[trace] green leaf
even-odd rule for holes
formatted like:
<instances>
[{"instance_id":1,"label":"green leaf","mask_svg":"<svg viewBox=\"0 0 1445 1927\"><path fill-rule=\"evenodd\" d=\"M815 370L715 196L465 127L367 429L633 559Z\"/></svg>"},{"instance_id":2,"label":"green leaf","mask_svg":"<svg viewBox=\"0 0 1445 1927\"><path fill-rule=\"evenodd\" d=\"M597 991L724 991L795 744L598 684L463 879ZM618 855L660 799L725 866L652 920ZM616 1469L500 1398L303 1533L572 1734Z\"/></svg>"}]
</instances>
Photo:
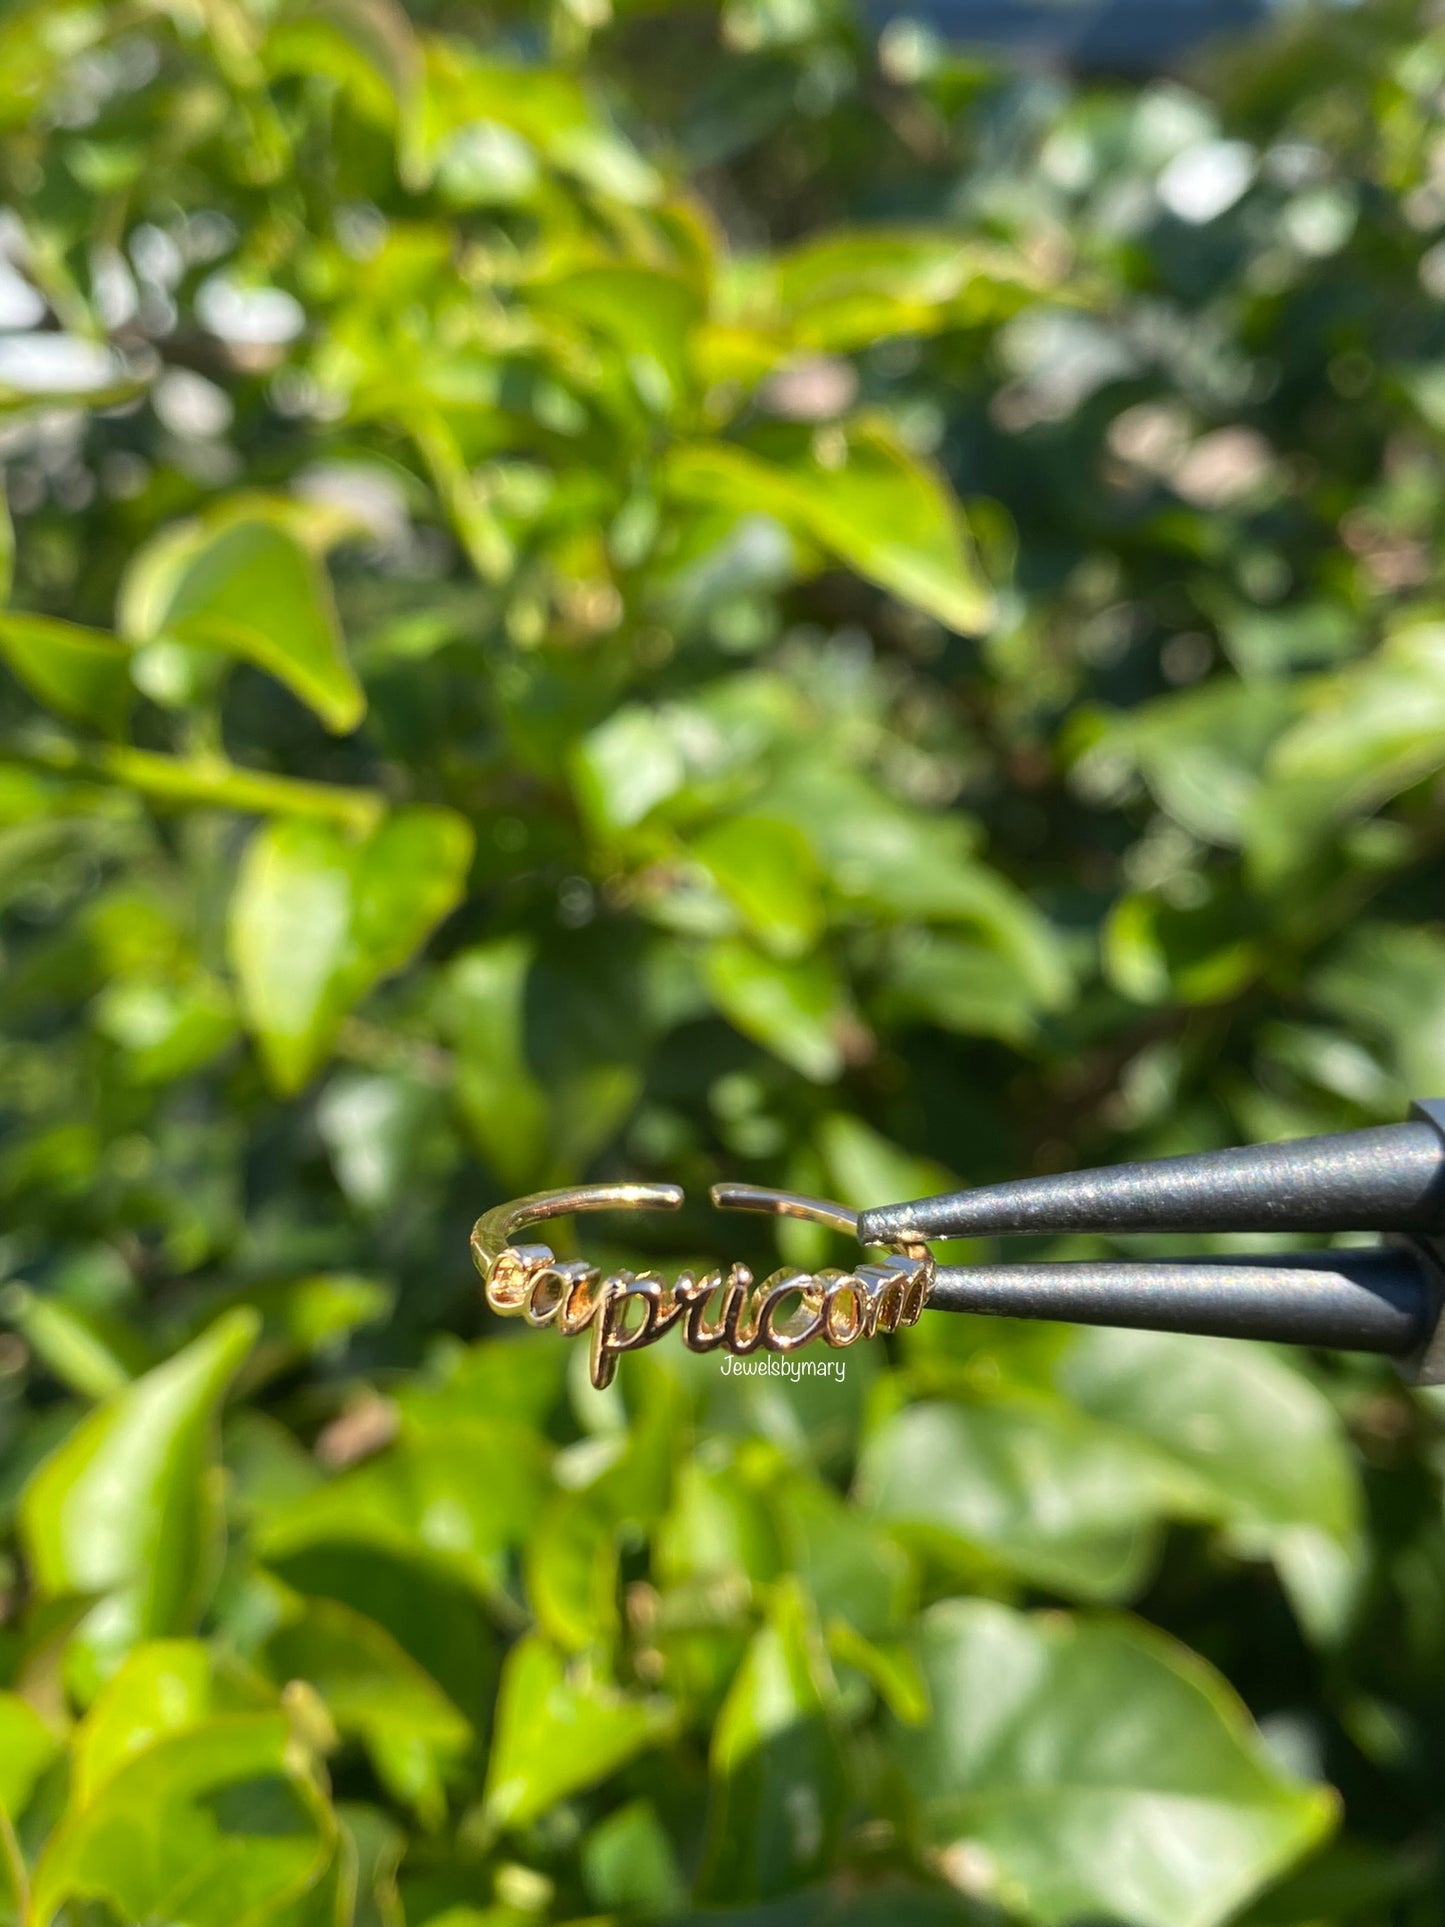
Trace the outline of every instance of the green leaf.
<instances>
[{"instance_id":1,"label":"green leaf","mask_svg":"<svg viewBox=\"0 0 1445 1927\"><path fill-rule=\"evenodd\" d=\"M890 958L881 997L883 1014L893 1021L921 1018L960 1036L991 1037L1016 1046L1026 1045L1038 1035L1040 1015L1064 1000L1061 977L1031 978L1015 957L987 943L938 931L905 932Z\"/></svg>"},{"instance_id":2,"label":"green leaf","mask_svg":"<svg viewBox=\"0 0 1445 1927\"><path fill-rule=\"evenodd\" d=\"M374 792L331 784L319 784L235 766L222 756L208 752L184 759L121 745L86 746L50 740L28 749L26 761L80 781L118 784L163 806L183 805L311 817L365 831L376 825L384 806L382 798Z\"/></svg>"},{"instance_id":3,"label":"green leaf","mask_svg":"<svg viewBox=\"0 0 1445 1927\"><path fill-rule=\"evenodd\" d=\"M316 1273L296 1279L277 1280L224 1293L203 1292L195 1305L189 1306L181 1328L186 1332L232 1305L248 1306L260 1315L262 1324L244 1376L247 1390L305 1358L337 1353L351 1332L384 1319L392 1309L395 1293L381 1280L350 1273Z\"/></svg>"},{"instance_id":4,"label":"green leaf","mask_svg":"<svg viewBox=\"0 0 1445 1927\"><path fill-rule=\"evenodd\" d=\"M650 1803L635 1801L612 1812L592 1830L582 1848L582 1867L588 1895L596 1906L610 1913L639 1913L653 1918L680 1915L688 1893L668 1832Z\"/></svg>"},{"instance_id":5,"label":"green leaf","mask_svg":"<svg viewBox=\"0 0 1445 1927\"><path fill-rule=\"evenodd\" d=\"M14 1326L44 1365L66 1385L87 1399L104 1399L128 1383L146 1359L146 1345L115 1320L91 1313L62 1299L37 1293L16 1281L0 1292L0 1316Z\"/></svg>"},{"instance_id":6,"label":"green leaf","mask_svg":"<svg viewBox=\"0 0 1445 1927\"><path fill-rule=\"evenodd\" d=\"M735 816L709 828L693 839L690 848L740 914L748 931L768 953L784 959L800 957L812 948L821 933L824 920L817 861L808 839L793 824L761 816Z\"/></svg>"},{"instance_id":7,"label":"green leaf","mask_svg":"<svg viewBox=\"0 0 1445 1927\"><path fill-rule=\"evenodd\" d=\"M312 1491L266 1511L256 1527L256 1546L263 1559L286 1559L309 1547L343 1545L368 1546L462 1578L485 1598L501 1593L508 1551L527 1538L547 1494L545 1452L535 1433L499 1418L410 1423L393 1446Z\"/></svg>"},{"instance_id":8,"label":"green leaf","mask_svg":"<svg viewBox=\"0 0 1445 1927\"><path fill-rule=\"evenodd\" d=\"M925 335L952 324L1005 315L1047 284L1021 257L948 230L909 229L891 225L829 232L779 255L758 278L800 346L837 351L868 348L891 335Z\"/></svg>"},{"instance_id":9,"label":"green leaf","mask_svg":"<svg viewBox=\"0 0 1445 1927\"><path fill-rule=\"evenodd\" d=\"M471 832L463 820L447 810L414 808L390 816L359 841L316 821L283 821L259 830L248 847L230 909L229 942L248 1024L257 1037L272 1081L283 1093L299 1090L325 1059L341 1021L376 982L403 967L434 927L461 899L472 848Z\"/></svg>"},{"instance_id":10,"label":"green leaf","mask_svg":"<svg viewBox=\"0 0 1445 1927\"><path fill-rule=\"evenodd\" d=\"M295 1745L283 1714L223 1715L157 1741L116 1772L90 1804L67 1815L47 1844L33 1877L33 1927L49 1927L67 1900L104 1899L126 1920L163 1920L188 1927L261 1927L324 1878L336 1850L336 1823L314 1783L295 1761Z\"/></svg>"},{"instance_id":11,"label":"green leaf","mask_svg":"<svg viewBox=\"0 0 1445 1927\"><path fill-rule=\"evenodd\" d=\"M1290 683L1247 684L1220 678L1193 689L1147 702L1121 716L1110 716L1079 761L1083 777L1119 759L1137 769L1164 810L1192 834L1212 844L1235 845L1243 839L1273 749L1300 708L1298 694Z\"/></svg>"},{"instance_id":12,"label":"green leaf","mask_svg":"<svg viewBox=\"0 0 1445 1927\"><path fill-rule=\"evenodd\" d=\"M568 1796L603 1781L672 1731L673 1711L665 1700L627 1695L579 1665L570 1676L556 1652L536 1634L518 1641L504 1666L484 1795L484 1812L494 1828L524 1827Z\"/></svg>"},{"instance_id":13,"label":"green leaf","mask_svg":"<svg viewBox=\"0 0 1445 1927\"><path fill-rule=\"evenodd\" d=\"M1357 664L1311 683L1308 713L1276 744L1271 771L1288 784L1300 784L1328 799L1329 813L1336 818L1373 807L1445 765L1445 620L1417 617L1398 627L1381 649Z\"/></svg>"},{"instance_id":14,"label":"green leaf","mask_svg":"<svg viewBox=\"0 0 1445 1927\"><path fill-rule=\"evenodd\" d=\"M1028 906L1000 877L982 870L975 859L979 837L977 827L961 813L931 814L906 806L861 771L841 765L831 750L810 755L791 751L760 799L759 810L795 822L820 856L833 890L874 917L996 922L1001 909L1016 915Z\"/></svg>"},{"instance_id":15,"label":"green leaf","mask_svg":"<svg viewBox=\"0 0 1445 1927\"><path fill-rule=\"evenodd\" d=\"M349 1802L336 1809L356 1872L356 1909L354 1921L345 1927L406 1927L395 1876L407 1845L407 1836L388 1814L374 1807Z\"/></svg>"},{"instance_id":16,"label":"green leaf","mask_svg":"<svg viewBox=\"0 0 1445 1927\"><path fill-rule=\"evenodd\" d=\"M188 1075L208 1062L235 1039L238 1029L232 999L223 985L201 970L170 981L136 975L114 978L92 1005L92 1019L97 1029L126 1053L128 1074L141 1084L165 1084Z\"/></svg>"},{"instance_id":17,"label":"green leaf","mask_svg":"<svg viewBox=\"0 0 1445 1927\"><path fill-rule=\"evenodd\" d=\"M1058 1367L1060 1388L1097 1418L1141 1436L1168 1453L1200 1483L1205 1506L1224 1524L1229 1545L1244 1556L1273 1560L1307 1629L1320 1638L1341 1632L1361 1570L1361 1496L1356 1461L1339 1417L1329 1402L1301 1373L1260 1345L1163 1333L1095 1329L1078 1332Z\"/></svg>"},{"instance_id":18,"label":"green leaf","mask_svg":"<svg viewBox=\"0 0 1445 1927\"><path fill-rule=\"evenodd\" d=\"M0 1927L26 1927L29 1919L30 1890L26 1865L12 1822L0 1808Z\"/></svg>"},{"instance_id":19,"label":"green leaf","mask_svg":"<svg viewBox=\"0 0 1445 1927\"><path fill-rule=\"evenodd\" d=\"M527 1060L525 1033L525 998L533 957L532 947L524 938L504 938L463 951L447 968L442 1022L458 1054L456 1097L467 1124L489 1165L503 1181L524 1192L544 1168L550 1137L549 1099Z\"/></svg>"},{"instance_id":20,"label":"green leaf","mask_svg":"<svg viewBox=\"0 0 1445 1927\"><path fill-rule=\"evenodd\" d=\"M822 1481L798 1474L782 1485L776 1506L790 1567L815 1603L820 1621L830 1628L840 1621L864 1638L882 1638L900 1630L914 1601L916 1582L912 1562L899 1544L874 1521L843 1501Z\"/></svg>"},{"instance_id":21,"label":"green leaf","mask_svg":"<svg viewBox=\"0 0 1445 1927\"><path fill-rule=\"evenodd\" d=\"M941 1164L905 1152L855 1116L836 1111L821 1121L816 1140L829 1170L830 1194L860 1211L884 1201L921 1197L952 1189L957 1179Z\"/></svg>"},{"instance_id":22,"label":"green leaf","mask_svg":"<svg viewBox=\"0 0 1445 1927\"><path fill-rule=\"evenodd\" d=\"M678 276L631 265L582 268L539 285L532 296L541 312L551 310L589 326L626 355L629 374L644 399L659 413L669 412L683 399L690 385L689 342L700 313L696 290Z\"/></svg>"},{"instance_id":23,"label":"green leaf","mask_svg":"<svg viewBox=\"0 0 1445 1927\"><path fill-rule=\"evenodd\" d=\"M74 1745L71 1802L77 1810L89 1805L110 1779L134 1757L168 1735L193 1728L216 1711L212 1658L200 1640L152 1640L135 1648L102 1689L79 1728Z\"/></svg>"},{"instance_id":24,"label":"green leaf","mask_svg":"<svg viewBox=\"0 0 1445 1927\"><path fill-rule=\"evenodd\" d=\"M136 644L164 639L210 649L254 664L287 685L335 733L354 730L365 712L365 697L349 663L325 572L283 520L257 512L234 511L165 531L136 556L122 591L118 613L122 632Z\"/></svg>"},{"instance_id":25,"label":"green leaf","mask_svg":"<svg viewBox=\"0 0 1445 1927\"><path fill-rule=\"evenodd\" d=\"M339 1602L379 1626L439 1685L449 1701L474 1721L481 1720L495 1693L497 1666L487 1606L463 1580L441 1566L420 1563L413 1550L398 1552L384 1546L325 1539L303 1544L287 1555L272 1555L267 1562L289 1588L309 1598Z\"/></svg>"},{"instance_id":26,"label":"green leaf","mask_svg":"<svg viewBox=\"0 0 1445 1927\"><path fill-rule=\"evenodd\" d=\"M436 1828L445 1816L444 1775L472 1741L471 1726L438 1686L380 1625L338 1600L308 1599L269 1637L263 1652L264 1665L279 1682L304 1679L320 1694L341 1733L357 1735L366 1746L382 1782L393 1796L413 1807L425 1826Z\"/></svg>"},{"instance_id":27,"label":"green leaf","mask_svg":"<svg viewBox=\"0 0 1445 1927\"><path fill-rule=\"evenodd\" d=\"M832 1083L843 1069L843 1042L851 1025L856 1027L843 988L827 959L821 955L790 962L763 955L742 941L727 941L711 945L703 957L703 980L718 1009L739 1030L813 1082Z\"/></svg>"},{"instance_id":28,"label":"green leaf","mask_svg":"<svg viewBox=\"0 0 1445 1927\"><path fill-rule=\"evenodd\" d=\"M617 1631L618 1523L610 1507L594 1488L558 1492L537 1523L526 1548L527 1594L542 1631L566 1652L609 1646Z\"/></svg>"},{"instance_id":29,"label":"green leaf","mask_svg":"<svg viewBox=\"0 0 1445 1927\"><path fill-rule=\"evenodd\" d=\"M404 169L408 187L420 185L405 165L412 136L410 124L419 109L424 59L419 41L404 11L389 0L294 0L272 20L262 55L269 73L316 73L348 82L361 106L379 120L399 122Z\"/></svg>"},{"instance_id":30,"label":"green leaf","mask_svg":"<svg viewBox=\"0 0 1445 1927\"><path fill-rule=\"evenodd\" d=\"M77 1683L87 1695L138 1639L190 1631L214 1583L221 1531L216 1475L216 1416L227 1387L255 1340L260 1320L253 1311L237 1308L174 1357L118 1391L84 1420L30 1478L21 1499L18 1531L34 1582L41 1595L100 1594L100 1602L84 1622L76 1642Z\"/></svg>"},{"instance_id":31,"label":"green leaf","mask_svg":"<svg viewBox=\"0 0 1445 1927\"><path fill-rule=\"evenodd\" d=\"M671 490L684 499L749 514L766 513L823 547L856 572L959 632L976 633L990 620L991 601L974 561L961 510L942 479L874 425L852 429L834 464L830 449L827 465L814 454L784 466L731 443L691 444L674 449L664 470Z\"/></svg>"},{"instance_id":32,"label":"green leaf","mask_svg":"<svg viewBox=\"0 0 1445 1927\"><path fill-rule=\"evenodd\" d=\"M1019 1614L989 1602L957 1599L935 1605L923 1618L920 1651L933 1711L925 1728L900 1731L896 1756L917 1800L923 1845L968 1867L970 1887L1049 1927L1096 1917L1127 1920L1135 1927L1215 1927L1325 1835L1335 1812L1331 1794L1286 1779L1268 1763L1243 1709L1205 1662L1140 1625Z\"/></svg>"},{"instance_id":33,"label":"green leaf","mask_svg":"<svg viewBox=\"0 0 1445 1927\"><path fill-rule=\"evenodd\" d=\"M775 1591L766 1623L752 1638L714 1726L710 1755L712 1784L703 1867L698 1883L700 1896L734 1902L767 1898L791 1891L820 1875L831 1863L844 1795L843 1765L830 1717L836 1693L821 1636L802 1592L795 1582L783 1581Z\"/></svg>"},{"instance_id":34,"label":"green leaf","mask_svg":"<svg viewBox=\"0 0 1445 1927\"><path fill-rule=\"evenodd\" d=\"M7 610L0 614L0 657L38 700L61 716L110 735L123 730L135 692L129 676L131 650L109 633L49 617Z\"/></svg>"},{"instance_id":35,"label":"green leaf","mask_svg":"<svg viewBox=\"0 0 1445 1927\"><path fill-rule=\"evenodd\" d=\"M24 1812L38 1779L63 1747L61 1739L26 1701L9 1692L0 1692L0 1815L12 1822L18 1821Z\"/></svg>"},{"instance_id":36,"label":"green leaf","mask_svg":"<svg viewBox=\"0 0 1445 1927\"><path fill-rule=\"evenodd\" d=\"M1445 932L1437 927L1368 922L1355 925L1313 974L1308 985L1311 1002L1336 1018L1349 1035L1361 1035L1383 1047L1382 1056L1396 1080L1401 1100L1411 1091L1445 1088Z\"/></svg>"},{"instance_id":37,"label":"green leaf","mask_svg":"<svg viewBox=\"0 0 1445 1927\"><path fill-rule=\"evenodd\" d=\"M866 1443L859 1471L859 1494L873 1513L956 1573L1002 1568L1069 1596L1093 1599L1126 1597L1144 1578L1156 1550L1159 1520L1170 1511L1188 1511L1196 1500L1192 1482L1145 1444L1081 1416L1060 1402L1019 1392L991 1402L955 1406L925 1402L903 1408Z\"/></svg>"}]
</instances>

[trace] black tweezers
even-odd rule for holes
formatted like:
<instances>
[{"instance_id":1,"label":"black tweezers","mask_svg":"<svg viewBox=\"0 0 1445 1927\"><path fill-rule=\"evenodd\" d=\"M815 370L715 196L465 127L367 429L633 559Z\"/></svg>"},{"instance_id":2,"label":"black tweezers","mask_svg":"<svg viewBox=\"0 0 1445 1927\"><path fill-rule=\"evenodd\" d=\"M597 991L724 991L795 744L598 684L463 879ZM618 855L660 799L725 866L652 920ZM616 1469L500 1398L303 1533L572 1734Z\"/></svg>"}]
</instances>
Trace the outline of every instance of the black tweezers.
<instances>
[{"instance_id":1,"label":"black tweezers","mask_svg":"<svg viewBox=\"0 0 1445 1927\"><path fill-rule=\"evenodd\" d=\"M1381 1234L1383 1243L1365 1248L1208 1258L1193 1262L1059 1262L940 1266L929 1308L1265 1340L1387 1354L1414 1383L1445 1383L1445 1099L1414 1102L1409 1121L1389 1126L1002 1183L868 1210L859 1215L859 1236L870 1245L899 1239L1076 1233L1367 1232Z\"/></svg>"}]
</instances>

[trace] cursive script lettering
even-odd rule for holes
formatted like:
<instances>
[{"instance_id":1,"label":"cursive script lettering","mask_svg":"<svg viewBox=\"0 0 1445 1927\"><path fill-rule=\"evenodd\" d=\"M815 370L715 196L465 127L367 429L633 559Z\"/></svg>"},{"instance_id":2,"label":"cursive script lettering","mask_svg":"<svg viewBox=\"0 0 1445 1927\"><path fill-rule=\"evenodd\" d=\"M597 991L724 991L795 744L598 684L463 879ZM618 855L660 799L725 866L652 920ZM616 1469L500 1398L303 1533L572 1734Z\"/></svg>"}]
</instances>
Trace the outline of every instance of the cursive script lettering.
<instances>
[{"instance_id":1,"label":"cursive script lettering","mask_svg":"<svg viewBox=\"0 0 1445 1927\"><path fill-rule=\"evenodd\" d=\"M559 1261L546 1245L507 1246L487 1265L484 1288L487 1305L501 1316L522 1316L535 1327L554 1324L568 1337L589 1332L591 1380L601 1390L613 1381L621 1354L649 1347L678 1325L685 1345L695 1353L722 1349L739 1358L760 1350L787 1355L819 1338L835 1349L918 1321L932 1283L931 1259L901 1254L847 1272L828 1268L812 1274L784 1266L759 1284L745 1263L695 1276L686 1271L670 1286L659 1273L619 1271L602 1278L598 1268L583 1261Z\"/></svg>"}]
</instances>

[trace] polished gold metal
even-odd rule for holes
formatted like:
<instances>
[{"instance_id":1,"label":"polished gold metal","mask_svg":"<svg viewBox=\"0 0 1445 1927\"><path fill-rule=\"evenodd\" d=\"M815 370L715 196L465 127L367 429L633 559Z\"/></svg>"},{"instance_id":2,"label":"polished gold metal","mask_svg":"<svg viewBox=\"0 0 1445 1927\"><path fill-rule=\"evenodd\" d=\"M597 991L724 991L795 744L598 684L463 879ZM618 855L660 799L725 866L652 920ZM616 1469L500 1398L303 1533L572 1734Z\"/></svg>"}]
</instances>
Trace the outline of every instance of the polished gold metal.
<instances>
[{"instance_id":1,"label":"polished gold metal","mask_svg":"<svg viewBox=\"0 0 1445 1927\"><path fill-rule=\"evenodd\" d=\"M677 1325L687 1348L700 1353L721 1348L741 1357L759 1349L790 1354L817 1338L836 1348L917 1322L931 1290L936 1266L926 1246L913 1240L892 1245L884 1262L812 1273L784 1266L759 1283L743 1262L696 1275L686 1270L670 1286L659 1272L618 1270L605 1276L587 1260L559 1260L548 1245L513 1242L515 1232L555 1217L607 1209L678 1209L685 1195L676 1184L617 1183L546 1191L494 1208L476 1221L470 1244L489 1307L502 1316L522 1316L535 1328L555 1324L567 1336L590 1332L592 1383L600 1389L612 1382L620 1354L650 1346ZM804 1219L856 1238L857 1215L838 1203L749 1185L718 1184L709 1193L716 1207ZM707 1316L715 1297L717 1316Z\"/></svg>"}]
</instances>

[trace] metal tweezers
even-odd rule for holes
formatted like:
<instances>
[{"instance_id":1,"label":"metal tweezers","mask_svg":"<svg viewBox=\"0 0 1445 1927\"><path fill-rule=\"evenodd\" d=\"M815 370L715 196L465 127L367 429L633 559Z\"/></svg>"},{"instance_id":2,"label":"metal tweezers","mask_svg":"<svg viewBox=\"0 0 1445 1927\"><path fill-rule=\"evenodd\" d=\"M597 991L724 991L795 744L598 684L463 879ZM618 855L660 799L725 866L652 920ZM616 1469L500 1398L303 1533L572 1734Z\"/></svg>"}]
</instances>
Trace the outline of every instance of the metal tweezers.
<instances>
[{"instance_id":1,"label":"metal tweezers","mask_svg":"<svg viewBox=\"0 0 1445 1927\"><path fill-rule=\"evenodd\" d=\"M1415 1101L1407 1122L1267 1145L1214 1151L997 1184L868 1210L859 1216L859 1237L868 1245L902 1239L1081 1233L1375 1232L1382 1242L1370 1247L1211 1257L1192 1262L1048 1262L940 1266L928 1306L934 1309L1256 1339L1389 1355L1413 1383L1445 1383L1445 1100Z\"/></svg>"}]
</instances>

